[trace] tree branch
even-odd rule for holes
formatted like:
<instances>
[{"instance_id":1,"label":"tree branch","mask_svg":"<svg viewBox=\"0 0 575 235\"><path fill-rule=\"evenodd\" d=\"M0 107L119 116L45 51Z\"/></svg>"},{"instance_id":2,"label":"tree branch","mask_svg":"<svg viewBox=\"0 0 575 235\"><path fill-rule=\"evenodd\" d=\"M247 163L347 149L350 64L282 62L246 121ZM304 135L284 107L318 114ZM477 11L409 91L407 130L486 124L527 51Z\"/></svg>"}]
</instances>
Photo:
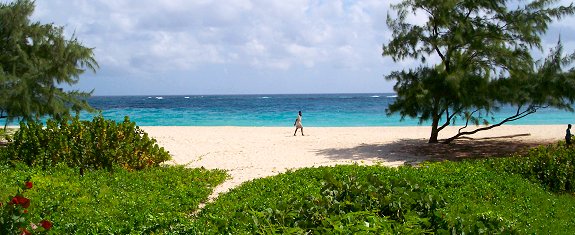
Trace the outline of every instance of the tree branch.
<instances>
[{"instance_id":1,"label":"tree branch","mask_svg":"<svg viewBox=\"0 0 575 235\"><path fill-rule=\"evenodd\" d=\"M461 127L458 131L458 133L461 133L461 129L462 130L468 127L468 122L469 124L470 117L472 117L474 113L475 113L480 110L476 110L474 111L467 117L466 118L466 122L465 126Z\"/></svg>"},{"instance_id":2,"label":"tree branch","mask_svg":"<svg viewBox=\"0 0 575 235\"><path fill-rule=\"evenodd\" d=\"M520 110L522 106L519 106L515 115L512 116L507 118L496 124L476 129L472 131L464 132L460 132L457 134L443 141L443 143L447 144L460 137L466 135L471 135L481 131L488 130L502 125L505 123L515 121L519 119L523 118L531 114L535 113L538 109L542 108L546 108L549 106L530 105L526 110L522 111Z\"/></svg>"},{"instance_id":3,"label":"tree branch","mask_svg":"<svg viewBox=\"0 0 575 235\"><path fill-rule=\"evenodd\" d=\"M449 116L449 112L447 112L446 117L446 121L442 126L438 128L438 131L440 131L444 129L445 127L449 126L453 117L458 114L461 110L461 108L459 108L459 109L455 111L450 115Z\"/></svg>"},{"instance_id":4,"label":"tree branch","mask_svg":"<svg viewBox=\"0 0 575 235\"><path fill-rule=\"evenodd\" d=\"M440 50L436 43L434 41L433 46L433 47L436 52L443 62L447 61L446 60L445 56L443 54ZM434 36L437 36L438 32L437 33L437 28L438 27L434 26L434 31L436 35Z\"/></svg>"}]
</instances>

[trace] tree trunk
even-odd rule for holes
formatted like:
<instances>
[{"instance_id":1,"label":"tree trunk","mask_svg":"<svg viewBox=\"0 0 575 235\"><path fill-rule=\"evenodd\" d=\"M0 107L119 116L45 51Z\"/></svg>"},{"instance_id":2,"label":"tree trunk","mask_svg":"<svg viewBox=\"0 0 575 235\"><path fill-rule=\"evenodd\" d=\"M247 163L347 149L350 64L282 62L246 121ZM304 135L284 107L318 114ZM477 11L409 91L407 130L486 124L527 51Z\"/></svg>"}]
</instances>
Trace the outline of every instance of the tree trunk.
<instances>
[{"instance_id":1,"label":"tree trunk","mask_svg":"<svg viewBox=\"0 0 575 235\"><path fill-rule=\"evenodd\" d=\"M438 143L438 137L439 129L438 131L439 117L436 115L434 115L432 123L431 135L430 136L428 143Z\"/></svg>"}]
</instances>

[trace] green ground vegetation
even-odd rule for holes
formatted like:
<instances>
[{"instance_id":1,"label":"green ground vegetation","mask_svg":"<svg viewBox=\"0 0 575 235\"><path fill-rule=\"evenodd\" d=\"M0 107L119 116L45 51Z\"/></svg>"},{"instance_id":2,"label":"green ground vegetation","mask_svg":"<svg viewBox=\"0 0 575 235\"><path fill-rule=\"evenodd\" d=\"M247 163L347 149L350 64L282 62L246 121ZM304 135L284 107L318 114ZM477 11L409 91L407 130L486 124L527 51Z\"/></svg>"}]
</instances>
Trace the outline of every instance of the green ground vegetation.
<instances>
[{"instance_id":1,"label":"green ground vegetation","mask_svg":"<svg viewBox=\"0 0 575 235\"><path fill-rule=\"evenodd\" d=\"M226 180L226 173L220 170L192 169L181 166L154 164L144 168L131 167L113 160L111 167L87 167L83 174L77 174L82 166L60 161L43 164L37 159L52 159L54 154L68 153L65 138L53 144L36 144L43 138L35 138L16 132L8 146L0 148L0 202L7 203L23 182L30 180L35 185L24 195L32 201L29 208L30 222L45 219L54 223L50 233L59 234L149 234L372 234L482 234L525 234L529 233L568 234L575 225L575 148L566 146L562 143L534 148L522 155L455 162L445 161L393 168L381 166L365 166L351 165L331 167L306 168L248 182L222 195L199 211L199 203L206 202L214 187ZM122 152L117 149L127 144L137 146L141 132L133 124L99 125L106 122L101 121L61 124L67 128L75 125L81 129L87 126L96 126L95 131L112 137L124 132L130 141L113 139L117 144L107 144L104 152ZM28 158L14 158L11 149L20 138L20 146L36 146L39 153ZM54 122L50 128L39 128L52 133L63 133ZM88 162L109 161L101 157L82 157ZM40 137L47 134L28 126L26 131L37 130L33 136ZM91 140L96 143L100 137Z\"/></svg>"},{"instance_id":2,"label":"green ground vegetation","mask_svg":"<svg viewBox=\"0 0 575 235\"><path fill-rule=\"evenodd\" d=\"M354 165L303 169L268 178L251 181L218 198L216 202L205 207L188 231L209 234L247 234L251 233L330 234L372 233L383 234L420 234L424 233L441 234L528 234L569 234L575 225L575 199L573 193L575 151L560 144L533 149L525 156L456 162L427 163L416 167L407 166L396 168L377 166L360 166Z\"/></svg>"},{"instance_id":3,"label":"green ground vegetation","mask_svg":"<svg viewBox=\"0 0 575 235\"><path fill-rule=\"evenodd\" d=\"M41 122L35 121L22 122L19 129L8 137L8 145L0 148L0 204L0 226L15 215L3 213L2 206L9 206L10 202L19 192L20 185L26 182L32 182L34 186L26 191L24 197L32 201L25 208L30 221L48 220L54 225L49 232L55 234L131 234L170 233L183 230L192 222L190 215L196 211L201 203L205 201L212 192L214 187L220 184L227 178L227 174L221 170L193 169L165 164L170 158L169 153L157 145L156 141L127 118L120 124L97 115L92 121L83 121L65 115L57 120L49 119L45 127Z\"/></svg>"},{"instance_id":4,"label":"green ground vegetation","mask_svg":"<svg viewBox=\"0 0 575 235\"><path fill-rule=\"evenodd\" d=\"M180 230L191 223L190 216L211 193L215 186L222 183L227 177L225 172L218 170L191 169L180 166L161 166L138 171L129 171L118 167L112 172L105 170L95 170L86 172L84 176L80 176L76 169L61 165L44 170L39 167L31 167L20 165L15 167L0 166L0 199L5 202L8 197L16 193L19 183L28 178L34 183L34 188L28 190L26 195L32 202L28 209L33 221L44 219L51 221L54 225L51 231L55 234L133 234L170 233L174 230Z\"/></svg>"}]
</instances>

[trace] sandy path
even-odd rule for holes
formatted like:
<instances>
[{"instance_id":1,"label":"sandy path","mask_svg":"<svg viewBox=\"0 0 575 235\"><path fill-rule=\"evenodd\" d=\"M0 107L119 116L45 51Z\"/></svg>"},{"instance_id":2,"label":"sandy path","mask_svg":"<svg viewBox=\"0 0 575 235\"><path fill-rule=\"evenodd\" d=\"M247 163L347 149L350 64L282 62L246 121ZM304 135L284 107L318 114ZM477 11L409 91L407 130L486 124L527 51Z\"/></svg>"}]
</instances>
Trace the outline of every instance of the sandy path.
<instances>
[{"instance_id":1,"label":"sandy path","mask_svg":"<svg viewBox=\"0 0 575 235\"><path fill-rule=\"evenodd\" d=\"M552 125L554 126L504 126L472 136L477 140L459 142L454 145L431 145L425 144L429 134L429 127L347 127L335 128L305 127L305 136L293 136L293 128L287 127L141 127L146 131L168 150L177 164L187 164L191 167L204 167L210 169L226 169L232 178L216 188L212 198L249 180L278 174L290 169L319 166L330 166L338 164L377 164L396 166L406 163L414 163L445 156L458 157L477 154L490 154L489 149L514 151L533 143L542 143L560 140L565 133L564 126ZM452 128L443 132L440 138L451 136L458 129Z\"/></svg>"}]
</instances>

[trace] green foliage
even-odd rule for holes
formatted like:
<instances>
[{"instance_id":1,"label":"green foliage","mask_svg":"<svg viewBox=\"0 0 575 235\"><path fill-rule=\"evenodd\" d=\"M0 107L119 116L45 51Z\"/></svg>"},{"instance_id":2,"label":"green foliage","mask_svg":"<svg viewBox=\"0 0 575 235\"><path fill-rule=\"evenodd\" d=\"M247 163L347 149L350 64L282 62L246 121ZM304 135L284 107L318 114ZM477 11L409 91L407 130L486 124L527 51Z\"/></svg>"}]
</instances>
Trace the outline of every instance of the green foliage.
<instances>
[{"instance_id":1,"label":"green foliage","mask_svg":"<svg viewBox=\"0 0 575 235\"><path fill-rule=\"evenodd\" d=\"M494 170L482 161L429 163L416 168L412 167L391 168L376 166L367 167L357 166L343 166L303 169L268 178L251 181L220 196L216 202L208 205L201 211L192 228L185 231L189 233L214 234L264 234L279 233L302 234L346 234L363 233L388 234L401 233L418 234L425 233L448 234L509 234L542 233L561 234L575 226L575 200L572 196L550 194L537 184L533 184L520 176Z\"/></svg>"},{"instance_id":2,"label":"green foliage","mask_svg":"<svg viewBox=\"0 0 575 235\"><path fill-rule=\"evenodd\" d=\"M124 122L118 123L112 120L106 120L100 115L94 117L92 121L80 121L78 117L64 116L58 121L52 119L48 120L45 129L40 121L21 122L20 129L13 135L13 140L6 149L5 160L9 162L23 162L29 166L40 166L46 168L60 163L64 163L71 167L78 167L81 171L89 169L105 169L112 170L115 165L130 170L138 170L154 166L171 159L168 152L156 144L156 140L151 138L126 116Z\"/></svg>"},{"instance_id":3,"label":"green foliage","mask_svg":"<svg viewBox=\"0 0 575 235\"><path fill-rule=\"evenodd\" d=\"M383 56L389 56L395 61L410 59L419 59L425 65L405 71L394 71L385 79L398 81L394 87L399 97L387 109L388 114L399 112L403 119L407 116L417 118L422 122L432 120L430 142L437 142L438 133L445 127L460 119L465 123L465 128L470 122L475 125L486 124L492 121L492 112L497 110L503 105L511 105L517 108L517 113L488 127L461 132L446 141L448 142L463 135L468 135L519 119L536 112L540 108L550 106L562 109L572 110L571 106L575 100L575 71L563 68L572 65L574 54L563 57L561 43L552 51L545 62L535 61L531 55L532 48L541 49L541 37L547 30L548 26L553 20L572 15L575 11L573 4L566 6L554 6L557 2L553 0L532 1L528 2L501 0L463 0L455 1L433 0L405 0L391 7L396 11L395 19L389 14L386 22L392 33L392 39L383 46ZM424 23L416 24L408 19L411 14L424 18ZM439 63L430 65L427 61L431 57L439 58Z\"/></svg>"},{"instance_id":4,"label":"green foliage","mask_svg":"<svg viewBox=\"0 0 575 235\"><path fill-rule=\"evenodd\" d=\"M319 195L319 190L321 186L320 180L325 172L330 169L325 168L311 168L298 170L297 174L291 173L281 174L276 176L254 180L243 184L239 187L234 188L228 193L219 195L216 202L208 204L200 213L192 229L183 234L246 234L248 230L246 226L250 226L249 218L244 215L252 210L263 211L269 208L275 208L279 200L284 200L287 198L299 198L314 195Z\"/></svg>"},{"instance_id":5,"label":"green foliage","mask_svg":"<svg viewBox=\"0 0 575 235\"><path fill-rule=\"evenodd\" d=\"M59 88L61 84L72 85L78 82L80 76L87 70L95 71L98 66L93 54L93 49L85 47L74 37L66 39L62 27L30 21L34 8L34 2L29 0L19 0L9 3L0 3L0 68L0 118L7 118L7 123L18 117L29 120L46 115L56 116L83 109L92 110L86 101L90 93L75 91L65 91Z\"/></svg>"},{"instance_id":6,"label":"green foliage","mask_svg":"<svg viewBox=\"0 0 575 235\"><path fill-rule=\"evenodd\" d=\"M5 142L6 141L11 138L11 136L15 133L16 129L14 128L0 128L0 143L1 141L3 145ZM2 146L1 144L0 146Z\"/></svg>"},{"instance_id":7,"label":"green foliage","mask_svg":"<svg viewBox=\"0 0 575 235\"><path fill-rule=\"evenodd\" d=\"M25 181L20 187L16 195L9 197L9 202L0 202L0 234L10 235L23 234L43 234L50 230L52 226L51 222L46 220L42 220L38 223L30 223L30 213L27 211L31 204L31 200L23 195L25 192L33 188L33 182L29 181Z\"/></svg>"},{"instance_id":8,"label":"green foliage","mask_svg":"<svg viewBox=\"0 0 575 235\"><path fill-rule=\"evenodd\" d=\"M489 164L495 169L504 172L520 175L536 183L540 183L550 191L560 193L575 193L575 149L564 145L564 142L560 142L554 145L542 146L530 150L525 156L520 155L509 158L487 160L487 164Z\"/></svg>"},{"instance_id":9,"label":"green foliage","mask_svg":"<svg viewBox=\"0 0 575 235\"><path fill-rule=\"evenodd\" d=\"M31 168L21 165L15 167L0 166L0 198L5 198L18 190L11 182L21 181L29 177L35 182L34 190L27 191L27 197L34 202L28 209L31 216L31 221L40 221L40 217L53 222L52 234L172 234L191 224L191 213L195 211L200 203L205 201L215 186L222 183L227 177L225 172L220 170L191 169L180 166L153 167L140 171L129 171L119 168L115 169L113 173L103 170L89 171L82 177L78 177L76 169L61 165L45 170L38 167Z\"/></svg>"},{"instance_id":10,"label":"green foliage","mask_svg":"<svg viewBox=\"0 0 575 235\"><path fill-rule=\"evenodd\" d=\"M77 177L76 170L61 164L43 171L40 167L29 168L19 164L14 167L0 167L0 178L13 182L23 181L29 177L36 183L35 190L28 192L28 197L36 203L29 207L32 222L43 218L53 221L55 234L118 233L223 234L266 234L277 233L300 234L420 234L424 233L445 234L525 234L530 233L563 234L575 227L575 198L569 194L557 194L547 191L572 193L574 150L560 143L556 145L536 148L524 156L457 162L425 163L417 167L406 166L397 168L352 165L331 167L308 168L248 182L220 196L214 203L210 203L195 216L190 216L200 202L204 201L214 187L225 179L224 172L178 167L154 167L132 172L117 167L113 173L103 170L90 171L83 177ZM14 194L17 190L13 185L0 184L0 198Z\"/></svg>"},{"instance_id":11,"label":"green foliage","mask_svg":"<svg viewBox=\"0 0 575 235\"><path fill-rule=\"evenodd\" d=\"M374 175L368 176L367 180L357 180L355 176L348 176L342 181L336 180L331 174L326 174L319 197L310 196L283 201L278 203L276 210L268 209L261 212L253 210L248 213L251 224L255 224L253 232L262 233L269 231L284 233L290 231L298 231L302 233L310 232L315 234L336 233L344 234L362 232L389 233L423 233L438 229L433 227L441 218L436 216L435 211L445 205L443 199L433 193L428 193L411 180L404 178L395 178L383 181Z\"/></svg>"}]
</instances>

